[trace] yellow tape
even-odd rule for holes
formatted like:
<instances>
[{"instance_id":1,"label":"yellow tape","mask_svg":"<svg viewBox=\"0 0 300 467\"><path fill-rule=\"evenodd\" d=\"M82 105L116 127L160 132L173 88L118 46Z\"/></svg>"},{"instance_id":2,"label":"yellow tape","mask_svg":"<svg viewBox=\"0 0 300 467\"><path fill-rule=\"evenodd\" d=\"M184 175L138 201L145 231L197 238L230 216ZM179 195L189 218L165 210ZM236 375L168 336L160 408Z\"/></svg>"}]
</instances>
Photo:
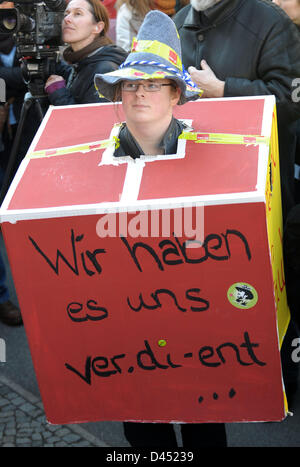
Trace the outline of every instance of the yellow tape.
<instances>
[{"instance_id":1,"label":"yellow tape","mask_svg":"<svg viewBox=\"0 0 300 467\"><path fill-rule=\"evenodd\" d=\"M167 45L156 40L138 40L135 38L133 38L131 49L131 52L144 52L151 53L157 55L166 60L171 64L174 65L182 71L182 63L180 58L178 54L171 48Z\"/></svg>"},{"instance_id":2,"label":"yellow tape","mask_svg":"<svg viewBox=\"0 0 300 467\"><path fill-rule=\"evenodd\" d=\"M49 149L37 151L35 151L26 155L26 158L32 159L36 158L40 158L58 156L74 153L81 152L89 152L93 150L104 149L112 145L116 145L116 149L119 145L119 141L117 137L113 137L112 139L103 140L101 141L84 145L66 146L67 147Z\"/></svg>"},{"instance_id":3,"label":"yellow tape","mask_svg":"<svg viewBox=\"0 0 300 467\"><path fill-rule=\"evenodd\" d=\"M264 144L268 145L271 140L267 137L256 135L242 135L236 134L214 133L188 132L183 131L179 138L193 141L196 143L201 143L224 144L238 144L251 145Z\"/></svg>"},{"instance_id":4,"label":"yellow tape","mask_svg":"<svg viewBox=\"0 0 300 467\"><path fill-rule=\"evenodd\" d=\"M183 139L199 143L222 144L232 144L253 145L264 144L268 145L271 140L267 137L256 135L240 135L236 134L214 133L188 132L183 131L179 137L179 139ZM50 157L63 155L80 152L88 152L94 150L103 149L114 145L116 149L120 146L119 137L115 136L112 138L84 145L78 145L35 151L26 155L28 159Z\"/></svg>"}]
</instances>

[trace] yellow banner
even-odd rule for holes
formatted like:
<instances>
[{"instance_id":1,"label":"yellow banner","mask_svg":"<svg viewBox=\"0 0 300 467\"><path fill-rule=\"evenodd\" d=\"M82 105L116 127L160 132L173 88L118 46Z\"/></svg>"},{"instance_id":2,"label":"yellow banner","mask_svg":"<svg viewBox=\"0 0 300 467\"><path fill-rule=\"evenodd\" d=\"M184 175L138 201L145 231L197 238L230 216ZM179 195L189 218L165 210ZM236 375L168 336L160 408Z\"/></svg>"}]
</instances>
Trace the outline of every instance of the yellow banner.
<instances>
[{"instance_id":1,"label":"yellow banner","mask_svg":"<svg viewBox=\"0 0 300 467\"><path fill-rule=\"evenodd\" d=\"M80 152L84 153L89 152L93 150L104 149L110 146L116 145L116 149L119 145L119 141L117 137L113 137L112 139L103 140L98 142L95 142L88 144L69 146L58 148L49 149L37 151L35 151L26 155L26 158L33 159L40 158L44 158L63 155Z\"/></svg>"},{"instance_id":2,"label":"yellow banner","mask_svg":"<svg viewBox=\"0 0 300 467\"><path fill-rule=\"evenodd\" d=\"M166 44L160 42L156 40L138 40L135 38L133 38L131 49L131 52L144 52L151 53L160 57L168 61L172 65L174 65L182 71L182 63L180 58L178 54L171 48Z\"/></svg>"},{"instance_id":3,"label":"yellow banner","mask_svg":"<svg viewBox=\"0 0 300 467\"><path fill-rule=\"evenodd\" d=\"M264 136L215 133L189 132L184 131L178 138L192 141L196 143L227 144L237 144L248 145L269 144L269 138ZM118 136L113 138L87 144L85 144L48 149L33 152L27 154L26 157L31 159L36 158L50 157L63 155L80 152L88 152L92 150L103 149L114 145L118 148L119 142Z\"/></svg>"},{"instance_id":4,"label":"yellow banner","mask_svg":"<svg viewBox=\"0 0 300 467\"><path fill-rule=\"evenodd\" d=\"M281 346L290 320L290 314L287 301L284 270L283 251L283 227L281 201L281 193L280 172L277 127L276 107L274 107L272 128L270 146L269 152L268 171L266 183L266 212L268 236L273 277L274 285L274 292L276 304L279 339L280 346Z\"/></svg>"},{"instance_id":5,"label":"yellow banner","mask_svg":"<svg viewBox=\"0 0 300 467\"><path fill-rule=\"evenodd\" d=\"M202 143L225 144L236 144L251 145L264 144L268 145L270 141L268 137L261 136L257 135L242 135L236 134L214 133L188 132L184 132L178 137L181 139L191 140L197 143Z\"/></svg>"}]
</instances>

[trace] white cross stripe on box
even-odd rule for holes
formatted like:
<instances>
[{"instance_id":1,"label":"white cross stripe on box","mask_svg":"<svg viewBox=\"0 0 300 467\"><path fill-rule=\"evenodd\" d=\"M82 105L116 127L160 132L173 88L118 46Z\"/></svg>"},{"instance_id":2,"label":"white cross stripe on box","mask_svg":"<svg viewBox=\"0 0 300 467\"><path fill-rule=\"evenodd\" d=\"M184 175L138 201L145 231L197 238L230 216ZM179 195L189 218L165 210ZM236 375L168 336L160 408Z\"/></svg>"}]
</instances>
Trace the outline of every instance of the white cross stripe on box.
<instances>
[{"instance_id":1,"label":"white cross stripe on box","mask_svg":"<svg viewBox=\"0 0 300 467\"><path fill-rule=\"evenodd\" d=\"M182 159L186 156L186 139L178 139L177 154L163 155L157 155L153 156L149 155L144 155L139 158L134 159L129 156L121 157L114 157L115 145L109 146L103 153L99 166L106 165L113 165L117 166L120 164L127 163L127 169L124 183L121 195L120 196L120 202L125 203L136 201L138 197L144 169L146 163L163 160ZM121 124L118 124L113 127L110 136L111 141L114 137L118 137L119 131ZM192 120L181 119L180 121L187 125L191 130Z\"/></svg>"}]
</instances>

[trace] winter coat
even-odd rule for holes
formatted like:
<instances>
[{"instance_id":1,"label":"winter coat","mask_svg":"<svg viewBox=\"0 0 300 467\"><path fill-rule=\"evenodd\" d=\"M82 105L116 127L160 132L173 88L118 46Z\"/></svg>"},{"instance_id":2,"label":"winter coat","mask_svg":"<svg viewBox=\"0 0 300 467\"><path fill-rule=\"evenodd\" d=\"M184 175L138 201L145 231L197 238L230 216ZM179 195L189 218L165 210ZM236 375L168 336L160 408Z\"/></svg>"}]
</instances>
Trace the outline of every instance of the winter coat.
<instances>
[{"instance_id":1,"label":"winter coat","mask_svg":"<svg viewBox=\"0 0 300 467\"><path fill-rule=\"evenodd\" d=\"M295 121L300 115L300 104L292 102L292 83L294 79L300 76L300 54L299 33L296 27L284 12L272 2L265 0L222 0L218 4L203 12L198 12L189 5L180 10L174 18L181 39L183 62L186 69L192 65L201 70L200 61L204 58L218 78L225 81L224 97L264 95L275 95L277 104L283 205L284 218L294 203L293 182L294 177L295 135L291 122Z\"/></svg>"},{"instance_id":2,"label":"winter coat","mask_svg":"<svg viewBox=\"0 0 300 467\"><path fill-rule=\"evenodd\" d=\"M67 86L56 90L49 95L49 100L52 105L64 105L81 104L105 102L105 99L100 98L94 84L94 77L96 73L107 73L118 69L120 64L125 61L127 54L124 50L114 45L107 45L98 49L91 53L86 57L71 66L66 64L65 62L61 62L57 65L55 74L60 75L66 80Z\"/></svg>"},{"instance_id":3,"label":"winter coat","mask_svg":"<svg viewBox=\"0 0 300 467\"><path fill-rule=\"evenodd\" d=\"M266 0L222 0L216 6L204 12L208 20L201 23L201 15L189 5L178 12L174 19L181 39L183 60L185 68L191 65L200 68L200 60L204 58L220 80L225 80L224 97L274 94L277 98L278 110L284 114L284 118L290 120L296 119L300 114L300 107L291 102L291 83L293 79L300 76L300 57L299 34L296 27L282 10L273 3Z\"/></svg>"}]
</instances>

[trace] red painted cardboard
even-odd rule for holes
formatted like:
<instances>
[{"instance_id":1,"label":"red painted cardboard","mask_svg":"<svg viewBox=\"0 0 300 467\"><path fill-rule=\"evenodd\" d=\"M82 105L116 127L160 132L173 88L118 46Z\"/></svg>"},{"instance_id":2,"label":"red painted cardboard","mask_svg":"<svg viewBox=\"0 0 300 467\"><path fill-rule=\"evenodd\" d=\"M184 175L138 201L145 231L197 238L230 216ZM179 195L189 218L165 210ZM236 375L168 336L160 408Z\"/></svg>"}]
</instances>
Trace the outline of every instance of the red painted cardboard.
<instances>
[{"instance_id":1,"label":"red painted cardboard","mask_svg":"<svg viewBox=\"0 0 300 467\"><path fill-rule=\"evenodd\" d=\"M187 140L184 156L145 161L144 166L124 163L114 165L104 160L104 149L24 160L1 209L2 228L47 419L56 424L108 420L199 422L275 421L286 416L279 349L288 321L283 319L281 337L277 332L279 301L286 307L284 284L277 299L274 292L274 271L266 209L266 193L276 194L268 187L269 147L226 144L198 144ZM176 117L191 120L195 131L271 136L274 98L261 97L252 99L205 100L188 104L176 110ZM93 142L109 138L113 123L122 120L122 111L117 105L101 104L50 109L29 152ZM195 226L199 212L203 230L202 246L191 248L186 242L190 236L186 231L188 217L192 214ZM115 231L115 236L100 237L104 227ZM280 213L274 208L271 215L280 221Z\"/></svg>"}]
</instances>

